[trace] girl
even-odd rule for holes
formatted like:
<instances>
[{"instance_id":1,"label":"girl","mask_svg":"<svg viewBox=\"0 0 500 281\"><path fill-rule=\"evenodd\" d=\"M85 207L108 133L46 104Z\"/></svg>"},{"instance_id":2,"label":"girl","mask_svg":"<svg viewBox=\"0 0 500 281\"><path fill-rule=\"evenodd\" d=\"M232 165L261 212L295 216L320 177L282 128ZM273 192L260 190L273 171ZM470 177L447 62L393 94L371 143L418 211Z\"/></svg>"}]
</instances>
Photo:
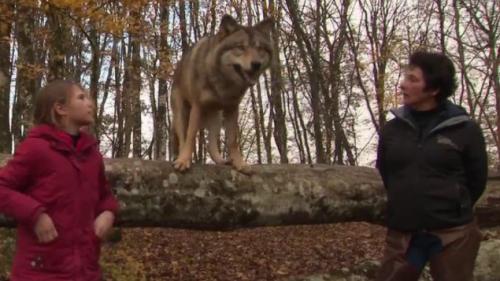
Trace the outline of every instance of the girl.
<instances>
[{"instance_id":1,"label":"girl","mask_svg":"<svg viewBox=\"0 0 500 281\"><path fill-rule=\"evenodd\" d=\"M95 281L102 279L98 261L100 254L100 241L112 227L118 204L106 182L102 157L98 150L98 143L94 138L79 129L91 124L94 120L94 105L89 95L77 83L66 81L56 81L49 84L36 96L34 115L35 126L17 149L13 157L4 168L0 169L0 212L12 217L17 221L17 241L10 281L64 281L68 280Z\"/></svg>"}]
</instances>

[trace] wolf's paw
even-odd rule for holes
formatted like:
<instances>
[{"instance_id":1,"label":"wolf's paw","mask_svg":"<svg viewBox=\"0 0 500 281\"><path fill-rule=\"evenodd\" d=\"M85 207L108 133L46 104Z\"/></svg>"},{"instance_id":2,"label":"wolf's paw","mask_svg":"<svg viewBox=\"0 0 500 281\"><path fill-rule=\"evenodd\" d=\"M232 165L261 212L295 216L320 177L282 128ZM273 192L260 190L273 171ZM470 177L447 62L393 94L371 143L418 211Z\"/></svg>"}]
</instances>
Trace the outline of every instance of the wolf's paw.
<instances>
[{"instance_id":1,"label":"wolf's paw","mask_svg":"<svg viewBox=\"0 0 500 281\"><path fill-rule=\"evenodd\" d=\"M181 172L185 171L189 169L191 165L191 159L181 158L179 158L175 160L173 165L175 169Z\"/></svg>"},{"instance_id":2,"label":"wolf's paw","mask_svg":"<svg viewBox=\"0 0 500 281\"><path fill-rule=\"evenodd\" d=\"M234 163L234 161L232 164L235 170L236 170L241 173L246 175L250 175L254 174L254 171L250 168L252 167L248 166L245 162L238 163Z\"/></svg>"},{"instance_id":3,"label":"wolf's paw","mask_svg":"<svg viewBox=\"0 0 500 281\"><path fill-rule=\"evenodd\" d=\"M214 160L215 164L220 165L231 165L231 160L229 159L225 159L222 158Z\"/></svg>"}]
</instances>

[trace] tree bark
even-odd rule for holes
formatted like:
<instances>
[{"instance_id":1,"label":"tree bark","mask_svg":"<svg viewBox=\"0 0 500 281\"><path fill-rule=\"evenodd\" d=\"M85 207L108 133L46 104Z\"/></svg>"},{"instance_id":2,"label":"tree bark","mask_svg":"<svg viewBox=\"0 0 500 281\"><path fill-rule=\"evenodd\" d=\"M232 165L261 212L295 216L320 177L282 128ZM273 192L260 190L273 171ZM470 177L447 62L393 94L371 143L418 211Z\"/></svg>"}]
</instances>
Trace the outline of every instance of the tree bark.
<instances>
[{"instance_id":1,"label":"tree bark","mask_svg":"<svg viewBox=\"0 0 500 281\"><path fill-rule=\"evenodd\" d=\"M261 127L260 130L261 130L263 142L266 154L267 163L269 164L272 163L272 158L271 135L272 125L270 121L266 129L265 122L264 105L262 95L263 90L260 83L256 84L257 92L257 100L259 115L259 123ZM266 73L264 73L264 79L266 86L266 91L267 89L268 80Z\"/></svg>"},{"instance_id":2,"label":"tree bark","mask_svg":"<svg viewBox=\"0 0 500 281\"><path fill-rule=\"evenodd\" d=\"M310 83L311 107L313 118L314 137L315 141L316 155L316 163L325 163L327 160L323 140L321 110L321 82L322 78L321 73L321 65L320 61L319 50L315 50L310 40L310 36L303 28L305 25L300 17L298 8L298 4L296 0L285 0L286 4L288 8L294 32L297 34L297 38L296 42L300 52L303 62L306 66ZM311 60L311 64L309 66L309 59Z\"/></svg>"},{"instance_id":3,"label":"tree bark","mask_svg":"<svg viewBox=\"0 0 500 281\"><path fill-rule=\"evenodd\" d=\"M287 134L286 121L282 95L283 83L280 59L279 30L277 24L273 24L272 33L272 39L273 55L270 69L271 77L271 109L274 113L274 137L276 145L280 155L280 163L288 163L287 148ZM273 0L269 0L269 13L271 17L274 17L274 22L279 22L280 19L278 18L279 12L276 11L276 8Z\"/></svg>"},{"instance_id":4,"label":"tree bark","mask_svg":"<svg viewBox=\"0 0 500 281\"><path fill-rule=\"evenodd\" d=\"M376 172L369 168L350 168L322 165L313 167L304 165L264 165L254 166L256 174L250 177L238 173L226 166L208 165L196 165L186 174L176 173L170 162L158 161L140 161L136 159L111 159L106 161L106 174L121 203L121 210L119 224L123 226L163 226L189 228L213 229L270 225L337 222L355 220L380 221L384 199L382 185ZM0 165L8 156L0 155Z\"/></svg>"},{"instance_id":5,"label":"tree bark","mask_svg":"<svg viewBox=\"0 0 500 281\"><path fill-rule=\"evenodd\" d=\"M12 68L11 53L11 46L10 42L14 13L14 5L10 1L0 2L0 9L1 13L0 18L0 112L3 112L0 115L0 153L10 153L12 148L12 141L9 116L10 100L11 69Z\"/></svg>"},{"instance_id":6,"label":"tree bark","mask_svg":"<svg viewBox=\"0 0 500 281\"><path fill-rule=\"evenodd\" d=\"M66 11L50 3L46 12L48 25L50 30L49 35L49 41L48 48L49 52L48 63L48 81L66 78L66 73L65 54L68 48L66 46L69 42L68 25L63 14L64 13L70 13L66 9Z\"/></svg>"},{"instance_id":7,"label":"tree bark","mask_svg":"<svg viewBox=\"0 0 500 281\"><path fill-rule=\"evenodd\" d=\"M371 168L323 165L258 165L251 167L256 173L250 177L236 172L227 166L207 165L195 165L188 173L182 174L175 171L169 161L142 161L135 159L108 159L106 163L106 174L121 203L121 209L118 224L122 226L154 226L205 229L213 229L298 224L332 223L350 221L383 222L385 203L385 192L377 171ZM500 175L491 174L488 188L477 207L477 213L480 225L500 225ZM0 166L4 165L10 156L0 153ZM1 221L0 226L5 225L6 221Z\"/></svg>"},{"instance_id":8,"label":"tree bark","mask_svg":"<svg viewBox=\"0 0 500 281\"><path fill-rule=\"evenodd\" d=\"M141 159L142 155L141 114L142 113L140 96L141 92L141 55L140 50L141 46L140 42L141 38L138 31L131 35L131 53L130 88L131 108L132 112L131 121L133 137L133 157ZM138 23L141 19L141 12L133 10L131 13L131 17L135 19Z\"/></svg>"},{"instance_id":9,"label":"tree bark","mask_svg":"<svg viewBox=\"0 0 500 281\"><path fill-rule=\"evenodd\" d=\"M16 93L12 115L12 125L11 129L13 138L16 145L24 136L31 125L32 100L37 90L37 79L40 73L37 70L36 59L34 47L35 43L32 35L35 31L35 21L27 19L35 14L35 9L27 6L19 5L17 11L16 26L17 48L18 57L16 64L17 69L16 84Z\"/></svg>"},{"instance_id":10,"label":"tree bark","mask_svg":"<svg viewBox=\"0 0 500 281\"><path fill-rule=\"evenodd\" d=\"M160 4L160 44L160 74L158 78L158 100L156 122L157 123L155 127L157 129L155 143L155 153L154 158L160 160L166 160L167 138L167 115L166 117L167 109L167 94L168 88L167 79L167 75L171 67L171 57L168 42L170 20L169 22L170 8L169 3L163 0Z\"/></svg>"}]
</instances>

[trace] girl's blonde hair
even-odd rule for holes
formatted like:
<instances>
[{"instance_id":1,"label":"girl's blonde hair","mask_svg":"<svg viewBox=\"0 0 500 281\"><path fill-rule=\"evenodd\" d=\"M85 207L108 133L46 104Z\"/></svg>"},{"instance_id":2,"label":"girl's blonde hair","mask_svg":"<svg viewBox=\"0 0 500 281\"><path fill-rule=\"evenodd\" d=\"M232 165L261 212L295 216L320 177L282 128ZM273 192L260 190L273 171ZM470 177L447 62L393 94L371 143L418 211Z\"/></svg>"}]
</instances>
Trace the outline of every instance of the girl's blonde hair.
<instances>
[{"instance_id":1,"label":"girl's blonde hair","mask_svg":"<svg viewBox=\"0 0 500 281\"><path fill-rule=\"evenodd\" d=\"M81 90L85 91L79 83L69 80L56 80L49 83L44 87L40 91L35 97L33 121L35 125L45 124L54 125L58 125L58 118L54 110L54 106L56 103L65 104L70 96L73 87L76 87Z\"/></svg>"}]
</instances>

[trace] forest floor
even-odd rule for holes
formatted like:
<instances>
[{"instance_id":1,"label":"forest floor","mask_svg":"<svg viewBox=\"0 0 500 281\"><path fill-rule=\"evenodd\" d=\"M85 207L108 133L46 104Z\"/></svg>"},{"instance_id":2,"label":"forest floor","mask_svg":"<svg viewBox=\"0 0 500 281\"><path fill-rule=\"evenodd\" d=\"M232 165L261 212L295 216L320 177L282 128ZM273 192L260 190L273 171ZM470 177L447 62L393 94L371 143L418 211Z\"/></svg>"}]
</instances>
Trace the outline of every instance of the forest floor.
<instances>
[{"instance_id":1,"label":"forest floor","mask_svg":"<svg viewBox=\"0 0 500 281\"><path fill-rule=\"evenodd\" d=\"M385 231L383 227L366 223L345 223L337 224L266 227L228 231L200 231L169 229L127 229L123 231L120 243L104 245L102 262L106 270L107 280L149 280L153 281L160 280L201 280L205 281L214 280L220 281L231 280L280 280L288 277L326 273L345 268L349 268L364 260L381 258Z\"/></svg>"},{"instance_id":2,"label":"forest floor","mask_svg":"<svg viewBox=\"0 0 500 281\"><path fill-rule=\"evenodd\" d=\"M357 223L265 227L224 231L198 231L178 229L152 228L127 228L118 232L121 236L119 242L108 242L103 245L101 263L103 267L106 281L207 281L286 280L292 277L314 275L348 269L366 260L378 260L382 257L385 227L361 222ZM0 281L6 280L13 246L13 239L5 237L13 235L13 230L0 229ZM500 239L500 228L483 230L484 239Z\"/></svg>"}]
</instances>

